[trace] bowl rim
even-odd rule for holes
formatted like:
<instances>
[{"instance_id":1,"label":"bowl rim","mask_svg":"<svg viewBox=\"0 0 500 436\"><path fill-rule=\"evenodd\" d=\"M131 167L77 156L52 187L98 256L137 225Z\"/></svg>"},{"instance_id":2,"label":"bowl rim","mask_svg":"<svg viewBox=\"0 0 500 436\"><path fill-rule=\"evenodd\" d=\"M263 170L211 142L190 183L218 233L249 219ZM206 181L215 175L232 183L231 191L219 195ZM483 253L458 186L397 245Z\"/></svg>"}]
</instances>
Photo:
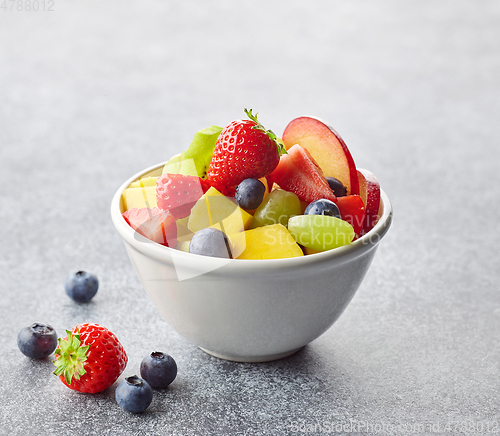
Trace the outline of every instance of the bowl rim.
<instances>
[{"instance_id":1,"label":"bowl rim","mask_svg":"<svg viewBox=\"0 0 500 436\"><path fill-rule=\"evenodd\" d=\"M392 205L386 193L381 189L382 214L374 227L367 233L349 244L331 250L293 258L275 259L224 259L205 256L180 251L154 242L139 234L127 224L120 209L122 193L131 183L162 168L168 161L164 161L144 169L127 179L117 190L112 198L110 211L113 224L123 240L139 252L162 261L172 263L172 254L183 261L190 264L195 262L205 264L213 269L217 269L224 265L230 265L236 268L264 270L280 268L296 268L315 263L330 262L334 260L341 263L359 255L376 247L387 232L392 222L393 212Z\"/></svg>"}]
</instances>

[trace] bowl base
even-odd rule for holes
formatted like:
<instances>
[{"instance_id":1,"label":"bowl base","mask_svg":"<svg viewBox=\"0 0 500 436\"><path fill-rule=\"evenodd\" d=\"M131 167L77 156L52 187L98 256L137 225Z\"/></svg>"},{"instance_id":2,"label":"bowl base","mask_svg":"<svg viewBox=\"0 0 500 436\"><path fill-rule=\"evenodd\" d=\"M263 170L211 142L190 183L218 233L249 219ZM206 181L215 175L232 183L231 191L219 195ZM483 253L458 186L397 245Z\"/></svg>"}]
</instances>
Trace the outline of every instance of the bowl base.
<instances>
[{"instance_id":1,"label":"bowl base","mask_svg":"<svg viewBox=\"0 0 500 436\"><path fill-rule=\"evenodd\" d=\"M203 351L215 357L225 360L244 363L256 363L267 362L281 359L289 356L299 351L302 347L289 351L281 353L269 355L259 356L232 356L223 354L206 349L202 347L198 347Z\"/></svg>"}]
</instances>

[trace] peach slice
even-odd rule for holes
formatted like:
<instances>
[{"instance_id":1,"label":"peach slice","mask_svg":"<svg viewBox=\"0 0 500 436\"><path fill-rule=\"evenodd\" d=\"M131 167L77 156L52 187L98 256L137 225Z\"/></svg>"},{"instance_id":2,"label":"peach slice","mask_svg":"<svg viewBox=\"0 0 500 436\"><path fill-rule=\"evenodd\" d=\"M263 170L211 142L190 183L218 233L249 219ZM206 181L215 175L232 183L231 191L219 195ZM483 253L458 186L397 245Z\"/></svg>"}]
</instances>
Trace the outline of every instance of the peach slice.
<instances>
[{"instance_id":1,"label":"peach slice","mask_svg":"<svg viewBox=\"0 0 500 436\"><path fill-rule=\"evenodd\" d=\"M347 189L347 194L359 194L359 186L355 163L345 143L338 133L331 127L322 121L316 118L303 116L295 119L290 122L285 129L282 138L287 150L297 143L307 149L322 170L325 177L334 177L340 180Z\"/></svg>"},{"instance_id":2,"label":"peach slice","mask_svg":"<svg viewBox=\"0 0 500 436\"><path fill-rule=\"evenodd\" d=\"M374 174L369 171L364 169L361 169L357 171L360 195L366 207L365 217L362 234L364 234L371 230L378 220L381 192L379 183Z\"/></svg>"}]
</instances>

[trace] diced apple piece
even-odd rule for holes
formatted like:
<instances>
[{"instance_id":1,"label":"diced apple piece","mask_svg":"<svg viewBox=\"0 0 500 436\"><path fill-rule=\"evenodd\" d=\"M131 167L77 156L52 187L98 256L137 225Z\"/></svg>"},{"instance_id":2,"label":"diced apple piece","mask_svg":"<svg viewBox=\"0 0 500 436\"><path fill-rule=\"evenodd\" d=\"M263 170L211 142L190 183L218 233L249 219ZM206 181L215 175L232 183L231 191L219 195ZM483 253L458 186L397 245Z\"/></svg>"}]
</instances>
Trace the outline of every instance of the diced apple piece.
<instances>
[{"instance_id":1,"label":"diced apple piece","mask_svg":"<svg viewBox=\"0 0 500 436\"><path fill-rule=\"evenodd\" d=\"M242 209L233 201L212 187L197 201L193 207L188 221L188 227L191 232L195 233L200 230L209 227L215 227L227 234L240 232L248 228L253 217L248 213Z\"/></svg>"},{"instance_id":2,"label":"diced apple piece","mask_svg":"<svg viewBox=\"0 0 500 436\"><path fill-rule=\"evenodd\" d=\"M233 257L240 259L277 259L295 257L299 257L304 255L302 250L288 230L282 224L274 224L263 227L260 227L235 234L230 234L229 238L233 247Z\"/></svg>"},{"instance_id":3,"label":"diced apple piece","mask_svg":"<svg viewBox=\"0 0 500 436\"><path fill-rule=\"evenodd\" d=\"M379 216L379 213L381 194L380 184L374 174L367 170L361 169L357 171L360 189L360 195L365 205L365 217L363 227L362 234L366 233L373 228L377 221Z\"/></svg>"},{"instance_id":4,"label":"diced apple piece","mask_svg":"<svg viewBox=\"0 0 500 436\"><path fill-rule=\"evenodd\" d=\"M123 191L122 197L124 208L124 210L129 210L135 208L140 209L146 207L151 209L157 206L156 193L156 186L147 186L145 187L140 187L128 188Z\"/></svg>"},{"instance_id":5,"label":"diced apple piece","mask_svg":"<svg viewBox=\"0 0 500 436\"><path fill-rule=\"evenodd\" d=\"M298 144L307 149L322 170L325 177L334 177L340 180L347 189L347 194L358 194L359 190L357 174L354 161L345 143L338 133L332 128L319 119L311 117L300 117L291 121L285 129L282 138L287 150L291 148L293 145Z\"/></svg>"}]
</instances>

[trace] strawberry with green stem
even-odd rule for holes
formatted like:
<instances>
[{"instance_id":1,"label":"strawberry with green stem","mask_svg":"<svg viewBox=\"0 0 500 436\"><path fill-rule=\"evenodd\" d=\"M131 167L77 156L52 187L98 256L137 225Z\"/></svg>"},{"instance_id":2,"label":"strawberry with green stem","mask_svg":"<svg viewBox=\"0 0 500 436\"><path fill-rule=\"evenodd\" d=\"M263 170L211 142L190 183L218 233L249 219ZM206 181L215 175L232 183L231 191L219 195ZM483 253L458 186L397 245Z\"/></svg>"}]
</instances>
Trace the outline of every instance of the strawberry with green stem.
<instances>
[{"instance_id":1,"label":"strawberry with green stem","mask_svg":"<svg viewBox=\"0 0 500 436\"><path fill-rule=\"evenodd\" d=\"M224 128L217 140L214 152L207 173L207 179L210 184L225 195L234 195L236 186L245 179L250 178L258 179L270 175L278 165L281 154L286 154L285 148L272 131L265 129L251 110L244 109L249 120L240 120L234 121Z\"/></svg>"},{"instance_id":2,"label":"strawberry with green stem","mask_svg":"<svg viewBox=\"0 0 500 436\"><path fill-rule=\"evenodd\" d=\"M114 334L99 324L79 324L70 331L66 330L67 338L59 338L58 347L54 353L56 358L54 362L56 368L54 374L59 376L62 382L71 389L81 392L90 393L98 393L110 387L118 378L125 368L128 360L125 350Z\"/></svg>"}]
</instances>

